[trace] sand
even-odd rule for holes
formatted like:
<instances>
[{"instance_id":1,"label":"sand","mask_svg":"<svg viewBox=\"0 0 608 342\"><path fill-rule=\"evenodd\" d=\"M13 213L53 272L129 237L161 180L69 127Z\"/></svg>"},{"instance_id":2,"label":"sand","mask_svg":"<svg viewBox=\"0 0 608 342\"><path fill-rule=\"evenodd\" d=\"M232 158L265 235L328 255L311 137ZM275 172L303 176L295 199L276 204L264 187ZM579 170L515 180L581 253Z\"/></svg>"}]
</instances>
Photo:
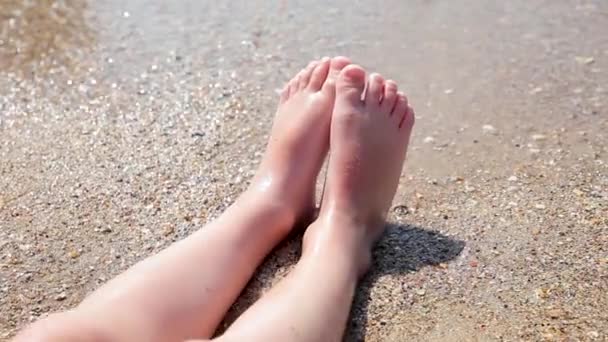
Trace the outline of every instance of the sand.
<instances>
[{"instance_id":1,"label":"sand","mask_svg":"<svg viewBox=\"0 0 608 342\"><path fill-rule=\"evenodd\" d=\"M54 311L72 308L88 293L139 260L194 232L222 212L247 185L263 151L277 99L276 89L312 58L342 54L397 81L408 94L418 116L407 164L390 216L391 225L375 252L375 266L358 290L345 341L608 341L608 83L608 3L601 1L422 1L286 1L103 1L40 1L32 8L21 1L5 0L0 7L0 339L6 340L23 326ZM270 256L228 316L224 326L288 272L299 256L298 237L282 245Z\"/></svg>"}]
</instances>

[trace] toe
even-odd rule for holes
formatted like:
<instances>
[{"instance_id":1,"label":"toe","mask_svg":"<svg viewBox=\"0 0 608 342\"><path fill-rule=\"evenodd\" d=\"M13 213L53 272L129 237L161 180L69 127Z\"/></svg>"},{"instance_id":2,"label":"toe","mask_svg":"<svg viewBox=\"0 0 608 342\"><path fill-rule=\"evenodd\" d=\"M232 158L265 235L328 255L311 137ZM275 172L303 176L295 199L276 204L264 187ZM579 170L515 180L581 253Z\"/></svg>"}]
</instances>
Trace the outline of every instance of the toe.
<instances>
[{"instance_id":1,"label":"toe","mask_svg":"<svg viewBox=\"0 0 608 342\"><path fill-rule=\"evenodd\" d=\"M405 113L399 125L400 128L405 130L408 136L408 141L409 139L409 135L414 124L415 120L415 115L414 111L412 107L408 105Z\"/></svg>"},{"instance_id":2,"label":"toe","mask_svg":"<svg viewBox=\"0 0 608 342\"><path fill-rule=\"evenodd\" d=\"M369 79L366 91L365 98L366 105L372 105L377 106L379 105L384 92L384 79L378 73L373 73L369 78Z\"/></svg>"},{"instance_id":3,"label":"toe","mask_svg":"<svg viewBox=\"0 0 608 342\"><path fill-rule=\"evenodd\" d=\"M311 78L312 72L317 64L318 64L318 61L313 61L308 64L308 65L302 72L300 76L301 76L299 80L299 86L298 84L299 89L305 89L308 85L309 82Z\"/></svg>"},{"instance_id":4,"label":"toe","mask_svg":"<svg viewBox=\"0 0 608 342\"><path fill-rule=\"evenodd\" d=\"M299 71L294 79L294 85L297 90L298 91L302 90L302 86L305 82L303 80L304 76L305 78L306 69L307 67Z\"/></svg>"},{"instance_id":5,"label":"toe","mask_svg":"<svg viewBox=\"0 0 608 342\"><path fill-rule=\"evenodd\" d=\"M351 60L343 56L339 56L331 59L330 66L327 78L323 86L322 91L326 93L335 93L335 85L338 77L341 71L347 66L351 64Z\"/></svg>"},{"instance_id":6,"label":"toe","mask_svg":"<svg viewBox=\"0 0 608 342\"><path fill-rule=\"evenodd\" d=\"M328 78L333 80L337 80L338 76L343 69L348 65L352 63L348 58L342 56L338 56L331 59L330 65L330 69Z\"/></svg>"},{"instance_id":7,"label":"toe","mask_svg":"<svg viewBox=\"0 0 608 342\"><path fill-rule=\"evenodd\" d=\"M300 74L298 74L291 80L290 80L288 85L289 89L289 95L292 96L298 91L298 87Z\"/></svg>"},{"instance_id":8,"label":"toe","mask_svg":"<svg viewBox=\"0 0 608 342\"><path fill-rule=\"evenodd\" d=\"M318 63L312 72L309 83L308 84L308 88L314 91L319 91L322 87L327 78L330 66L330 58L325 57Z\"/></svg>"},{"instance_id":9,"label":"toe","mask_svg":"<svg viewBox=\"0 0 608 342\"><path fill-rule=\"evenodd\" d=\"M283 88L280 93L280 103L282 103L288 100L289 98L289 83L287 83Z\"/></svg>"},{"instance_id":10,"label":"toe","mask_svg":"<svg viewBox=\"0 0 608 342\"><path fill-rule=\"evenodd\" d=\"M347 101L353 104L362 104L362 95L365 85L365 78L366 74L364 69L357 65L349 65L341 71L338 77L336 85L337 95L339 99Z\"/></svg>"},{"instance_id":11,"label":"toe","mask_svg":"<svg viewBox=\"0 0 608 342\"><path fill-rule=\"evenodd\" d=\"M404 94L398 91L397 96L397 102L395 105L393 110L390 115L393 121L398 125L400 125L402 120L408 109L407 99L406 98Z\"/></svg>"},{"instance_id":12,"label":"toe","mask_svg":"<svg viewBox=\"0 0 608 342\"><path fill-rule=\"evenodd\" d=\"M395 81L389 80L385 82L384 90L384 94L381 103L381 110L389 115L395 107L396 101L398 97L397 92L398 87Z\"/></svg>"}]
</instances>

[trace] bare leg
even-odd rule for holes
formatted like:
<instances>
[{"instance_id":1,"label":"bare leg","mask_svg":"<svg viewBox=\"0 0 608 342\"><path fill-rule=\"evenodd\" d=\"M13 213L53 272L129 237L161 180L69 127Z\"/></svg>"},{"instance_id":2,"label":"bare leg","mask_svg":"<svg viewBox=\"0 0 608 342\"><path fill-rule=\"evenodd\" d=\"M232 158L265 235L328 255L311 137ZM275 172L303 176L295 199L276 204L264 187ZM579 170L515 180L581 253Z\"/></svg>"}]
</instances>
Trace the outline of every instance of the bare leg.
<instances>
[{"instance_id":1,"label":"bare leg","mask_svg":"<svg viewBox=\"0 0 608 342\"><path fill-rule=\"evenodd\" d=\"M271 249L288 234L297 219L307 215L314 203L314 184L328 147L330 120L335 94L334 80L327 75L334 75L349 62L345 58L327 59L317 62L313 62L288 83L282 95L267 150L257 174L250 187L222 216L199 231L159 253L139 263L114 279L87 298L73 311L57 315L36 324L21 335L22 341L43 340L180 341L190 338L210 338L227 310L249 280L256 268Z\"/></svg>"},{"instance_id":2,"label":"bare leg","mask_svg":"<svg viewBox=\"0 0 608 342\"><path fill-rule=\"evenodd\" d=\"M318 220L309 227L305 235L302 258L292 272L234 323L221 339L232 341L242 340L255 341L340 341L346 324L357 280L369 268L372 246L383 231L385 217L393 198L402 168L414 119L414 115L404 96L397 92L397 85L391 81L385 81L377 74L370 77L364 100L361 100L365 83L365 71L361 68L352 64L342 71L337 82L337 92L331 127L330 158L327 190Z\"/></svg>"}]
</instances>

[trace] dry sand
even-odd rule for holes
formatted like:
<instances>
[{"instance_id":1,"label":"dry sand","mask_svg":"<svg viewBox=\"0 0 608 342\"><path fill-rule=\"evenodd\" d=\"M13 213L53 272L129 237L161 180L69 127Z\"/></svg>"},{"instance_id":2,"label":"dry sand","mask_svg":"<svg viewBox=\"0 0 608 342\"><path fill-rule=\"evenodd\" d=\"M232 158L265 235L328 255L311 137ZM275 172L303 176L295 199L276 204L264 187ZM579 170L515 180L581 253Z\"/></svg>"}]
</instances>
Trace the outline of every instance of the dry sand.
<instances>
[{"instance_id":1,"label":"dry sand","mask_svg":"<svg viewBox=\"0 0 608 342\"><path fill-rule=\"evenodd\" d=\"M419 115L406 169L390 217L393 224L377 248L375 267L359 288L346 336L346 341L608 341L608 3L600 0L481 1L414 0L364 1L186 1L38 1L34 8L25 1L3 0L0 13L0 339L9 339L20 327L51 312L73 307L88 293L135 262L194 232L220 213L245 188L259 160L277 101L276 89L312 58L341 54L397 80L407 92ZM226 324L288 271L299 256L297 237L271 255L227 318Z\"/></svg>"}]
</instances>

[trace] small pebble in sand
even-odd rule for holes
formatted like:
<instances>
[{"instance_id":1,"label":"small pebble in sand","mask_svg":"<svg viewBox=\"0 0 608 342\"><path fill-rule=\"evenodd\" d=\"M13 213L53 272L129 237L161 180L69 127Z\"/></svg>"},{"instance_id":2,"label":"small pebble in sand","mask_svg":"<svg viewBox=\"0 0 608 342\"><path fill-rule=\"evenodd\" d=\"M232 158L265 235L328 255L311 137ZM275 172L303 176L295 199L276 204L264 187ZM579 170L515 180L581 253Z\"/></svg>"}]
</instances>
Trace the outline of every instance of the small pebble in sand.
<instances>
[{"instance_id":1,"label":"small pebble in sand","mask_svg":"<svg viewBox=\"0 0 608 342\"><path fill-rule=\"evenodd\" d=\"M544 288L542 287L535 290L535 292L536 296L541 299L545 299L549 298L551 292L549 288Z\"/></svg>"},{"instance_id":2,"label":"small pebble in sand","mask_svg":"<svg viewBox=\"0 0 608 342\"><path fill-rule=\"evenodd\" d=\"M166 237L171 235L173 234L175 230L175 226L171 224L167 224L163 226L162 234Z\"/></svg>"},{"instance_id":3,"label":"small pebble in sand","mask_svg":"<svg viewBox=\"0 0 608 342\"><path fill-rule=\"evenodd\" d=\"M435 142L435 138L431 136L426 136L428 137L424 138L423 142L427 144L431 144Z\"/></svg>"},{"instance_id":4,"label":"small pebble in sand","mask_svg":"<svg viewBox=\"0 0 608 342\"><path fill-rule=\"evenodd\" d=\"M546 140L546 136L542 134L534 134L531 136L532 140L537 141L541 141Z\"/></svg>"},{"instance_id":5,"label":"small pebble in sand","mask_svg":"<svg viewBox=\"0 0 608 342\"><path fill-rule=\"evenodd\" d=\"M513 175L514 176L509 177L508 180L508 181L513 182L517 182L518 180L518 178L517 177Z\"/></svg>"},{"instance_id":6,"label":"small pebble in sand","mask_svg":"<svg viewBox=\"0 0 608 342\"><path fill-rule=\"evenodd\" d=\"M499 132L497 130L494 126L487 124L482 126L482 132L485 134L495 135Z\"/></svg>"},{"instance_id":7,"label":"small pebble in sand","mask_svg":"<svg viewBox=\"0 0 608 342\"><path fill-rule=\"evenodd\" d=\"M595 61L596 60L592 57L580 56L576 56L575 59L576 62L583 65L589 65L594 63Z\"/></svg>"},{"instance_id":8,"label":"small pebble in sand","mask_svg":"<svg viewBox=\"0 0 608 342\"><path fill-rule=\"evenodd\" d=\"M67 294L64 292L63 292L59 294L55 297L56 302L57 301L62 301L66 299L67 299Z\"/></svg>"},{"instance_id":9,"label":"small pebble in sand","mask_svg":"<svg viewBox=\"0 0 608 342\"><path fill-rule=\"evenodd\" d=\"M557 319L564 316L566 314L564 310L558 308L554 308L546 311L547 316L548 316L553 319Z\"/></svg>"},{"instance_id":10,"label":"small pebble in sand","mask_svg":"<svg viewBox=\"0 0 608 342\"><path fill-rule=\"evenodd\" d=\"M575 94L581 94L585 91L584 90L582 87L579 87L575 88L571 91Z\"/></svg>"},{"instance_id":11,"label":"small pebble in sand","mask_svg":"<svg viewBox=\"0 0 608 342\"><path fill-rule=\"evenodd\" d=\"M537 203L533 206L537 209L542 210L546 208L547 207L543 204L541 203Z\"/></svg>"},{"instance_id":12,"label":"small pebble in sand","mask_svg":"<svg viewBox=\"0 0 608 342\"><path fill-rule=\"evenodd\" d=\"M396 215L401 216L407 215L409 212L409 210L407 206L405 205L396 205L393 209L393 211Z\"/></svg>"},{"instance_id":13,"label":"small pebble in sand","mask_svg":"<svg viewBox=\"0 0 608 342\"><path fill-rule=\"evenodd\" d=\"M467 203L466 201L467 206L472 207L478 206L477 205L478 203L479 202L473 199L467 199Z\"/></svg>"}]
</instances>

